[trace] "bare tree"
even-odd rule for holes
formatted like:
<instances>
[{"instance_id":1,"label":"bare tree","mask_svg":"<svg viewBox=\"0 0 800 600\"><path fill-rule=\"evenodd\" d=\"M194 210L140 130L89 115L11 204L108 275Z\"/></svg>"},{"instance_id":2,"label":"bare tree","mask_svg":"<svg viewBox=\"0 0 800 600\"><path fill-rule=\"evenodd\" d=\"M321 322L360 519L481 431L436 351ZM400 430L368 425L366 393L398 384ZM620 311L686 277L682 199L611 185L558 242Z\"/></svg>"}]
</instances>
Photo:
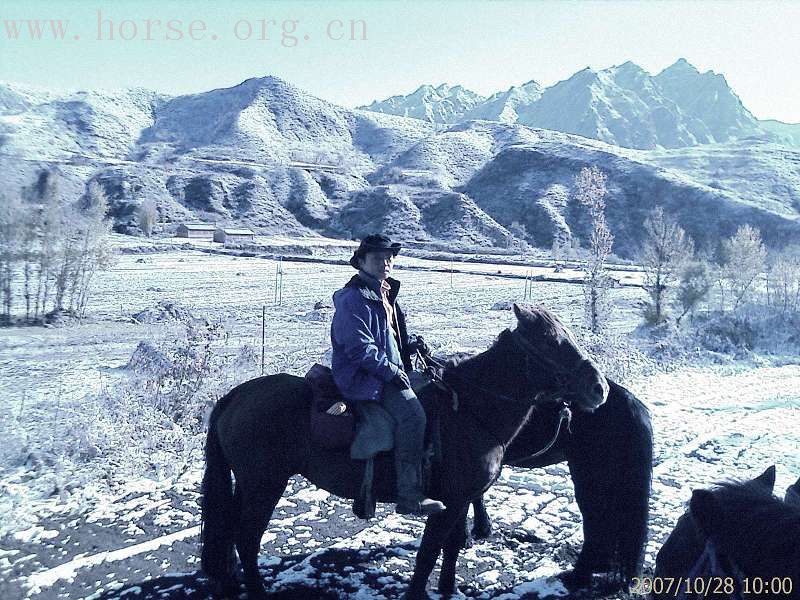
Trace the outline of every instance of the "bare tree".
<instances>
[{"instance_id":1,"label":"bare tree","mask_svg":"<svg viewBox=\"0 0 800 600\"><path fill-rule=\"evenodd\" d=\"M747 224L739 227L735 235L723 242L723 257L722 274L730 289L734 300L733 310L736 310L751 289L756 279L764 270L767 251L763 245L759 230Z\"/></svg>"},{"instance_id":2,"label":"bare tree","mask_svg":"<svg viewBox=\"0 0 800 600\"><path fill-rule=\"evenodd\" d=\"M0 313L0 324L11 324L11 311L13 303L13 281L15 264L18 259L18 246L21 210L19 198L14 195L10 198L3 195L0 199L0 294L2 309Z\"/></svg>"},{"instance_id":3,"label":"bare tree","mask_svg":"<svg viewBox=\"0 0 800 600\"><path fill-rule=\"evenodd\" d=\"M147 199L138 207L137 214L137 221L140 229L147 237L151 236L156 223L158 214L156 204L152 200Z\"/></svg>"},{"instance_id":4,"label":"bare tree","mask_svg":"<svg viewBox=\"0 0 800 600\"><path fill-rule=\"evenodd\" d=\"M106 218L108 210L108 200L102 188L98 185L89 189L90 202L84 217L81 235L82 242L80 255L79 266L75 279L74 310L82 318L85 314L92 280L97 271L107 269L113 264L115 256L109 240L109 234L111 230L111 222Z\"/></svg>"},{"instance_id":5,"label":"bare tree","mask_svg":"<svg viewBox=\"0 0 800 600\"><path fill-rule=\"evenodd\" d=\"M39 220L39 209L35 206L30 206L22 213L20 221L19 256L22 262L23 280L23 295L26 313L25 321L29 322L31 318L32 284L37 258L39 242L38 234Z\"/></svg>"},{"instance_id":6,"label":"bare tree","mask_svg":"<svg viewBox=\"0 0 800 600\"><path fill-rule=\"evenodd\" d=\"M593 166L589 168L583 167L575 180L575 195L578 201L588 209L592 224L589 253L586 263L584 280L585 312L587 323L592 332L598 332L609 315L610 307L607 300L608 289L612 288L613 282L606 270L605 263L611 252L613 238L605 218L606 175L598 168Z\"/></svg>"},{"instance_id":7,"label":"bare tree","mask_svg":"<svg viewBox=\"0 0 800 600\"><path fill-rule=\"evenodd\" d=\"M523 244L527 246L527 240L531 237L526 228L524 224L518 221L514 220L507 228L509 232L515 240L517 240Z\"/></svg>"},{"instance_id":8,"label":"bare tree","mask_svg":"<svg viewBox=\"0 0 800 600\"><path fill-rule=\"evenodd\" d=\"M37 271L37 284L34 307L34 319L38 319L40 312L44 315L49 298L51 281L54 276L56 257L63 221L63 213L60 201L60 190L57 175L50 171L43 171L30 191L32 198L43 205L37 221L37 227L39 240L37 255L38 260Z\"/></svg>"},{"instance_id":9,"label":"bare tree","mask_svg":"<svg viewBox=\"0 0 800 600\"><path fill-rule=\"evenodd\" d=\"M778 309L783 313L800 311L800 246L796 245L786 248L770 257L770 262L767 274L767 283L768 303Z\"/></svg>"},{"instance_id":10,"label":"bare tree","mask_svg":"<svg viewBox=\"0 0 800 600\"><path fill-rule=\"evenodd\" d=\"M651 299L645 304L644 315L647 322L654 324L659 324L666 320L666 308L668 304L668 297L675 283L678 279L682 268L694 255L694 242L671 216L665 214L661 206L654 208L643 224L645 235L640 258L644 272L644 288Z\"/></svg>"},{"instance_id":11,"label":"bare tree","mask_svg":"<svg viewBox=\"0 0 800 600\"><path fill-rule=\"evenodd\" d=\"M566 251L569 247L570 240L568 232L559 228L556 232L553 239L551 250L552 257L557 267L560 267L562 262L565 258Z\"/></svg>"},{"instance_id":12,"label":"bare tree","mask_svg":"<svg viewBox=\"0 0 800 600\"><path fill-rule=\"evenodd\" d=\"M81 238L82 217L77 209L72 206L62 211L61 235L56 256L54 273L55 277L54 284L54 311L59 312L64 310L65 295L68 290L78 268L80 238Z\"/></svg>"}]
</instances>

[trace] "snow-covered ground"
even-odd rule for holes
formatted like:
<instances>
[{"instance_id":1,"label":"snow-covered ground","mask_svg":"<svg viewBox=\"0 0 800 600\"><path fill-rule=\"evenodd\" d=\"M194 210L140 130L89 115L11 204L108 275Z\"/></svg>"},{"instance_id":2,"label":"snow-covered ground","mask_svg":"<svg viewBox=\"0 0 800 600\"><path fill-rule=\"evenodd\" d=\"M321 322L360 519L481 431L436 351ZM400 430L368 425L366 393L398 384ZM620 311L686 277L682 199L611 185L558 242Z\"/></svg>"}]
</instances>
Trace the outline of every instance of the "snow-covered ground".
<instances>
[{"instance_id":1,"label":"snow-covered ground","mask_svg":"<svg viewBox=\"0 0 800 600\"><path fill-rule=\"evenodd\" d=\"M287 369L299 374L327 353L331 309L313 307L316 302L330 303L331 294L355 272L347 265L283 261L282 303L275 303L276 261L266 259L224 256L188 250L161 253L122 255L113 270L100 274L90 306L91 320L79 326L55 328L13 328L0 331L0 433L14 432L18 448L3 448L0 486L0 597L71 598L162 598L207 597L207 582L197 575L198 484L202 467L199 458L184 471L132 477L118 464L103 465L103 454L72 463L40 464L35 446L42 431L26 431L28 415L61 415L85 405L98 391L126 384L125 366L140 341L165 344L183 335L179 322L139 324L130 317L167 299L223 325L228 337L213 340L217 352L249 345L260 358L262 306L266 312L267 371ZM656 455L648 565L684 507L692 488L728 478L754 475L777 463L779 493L800 476L800 365L759 367L737 362L727 365L703 364L631 374L625 384L652 409ZM263 541L262 571L269 588L287 598L397 598L409 580L423 522L397 516L382 506L383 519L362 523L351 514L348 504L296 478L282 500ZM569 565L581 541L580 518L565 464L534 471L507 468L487 499L497 530L494 539L465 550L460 561L458 585L468 597L516 599L564 595L564 589L550 576ZM443 352L480 351L515 320L510 310L491 310L496 303L523 299L525 281L501 276L518 268L505 265L458 265L481 274L453 273L446 272L453 264L401 257L394 275L403 281L401 298L412 328ZM533 300L553 309L568 325L581 323L582 288L569 283L538 281L533 284ZM624 286L611 291L615 310L611 330L625 334L636 328L641 290ZM231 382L258 375L257 363L250 372L235 373ZM53 416L54 428L66 420Z\"/></svg>"}]
</instances>

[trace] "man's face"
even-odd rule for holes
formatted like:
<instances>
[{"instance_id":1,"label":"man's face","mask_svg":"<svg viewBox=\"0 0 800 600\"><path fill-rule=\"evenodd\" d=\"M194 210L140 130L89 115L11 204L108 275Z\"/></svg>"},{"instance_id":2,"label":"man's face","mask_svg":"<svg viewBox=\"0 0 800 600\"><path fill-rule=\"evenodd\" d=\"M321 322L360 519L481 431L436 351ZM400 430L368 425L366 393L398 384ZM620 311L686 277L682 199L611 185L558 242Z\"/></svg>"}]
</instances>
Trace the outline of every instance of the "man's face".
<instances>
[{"instance_id":1,"label":"man's face","mask_svg":"<svg viewBox=\"0 0 800 600\"><path fill-rule=\"evenodd\" d=\"M379 280L384 280L390 276L394 260L394 256L393 251L374 251L368 252L361 258L360 263L362 270Z\"/></svg>"}]
</instances>

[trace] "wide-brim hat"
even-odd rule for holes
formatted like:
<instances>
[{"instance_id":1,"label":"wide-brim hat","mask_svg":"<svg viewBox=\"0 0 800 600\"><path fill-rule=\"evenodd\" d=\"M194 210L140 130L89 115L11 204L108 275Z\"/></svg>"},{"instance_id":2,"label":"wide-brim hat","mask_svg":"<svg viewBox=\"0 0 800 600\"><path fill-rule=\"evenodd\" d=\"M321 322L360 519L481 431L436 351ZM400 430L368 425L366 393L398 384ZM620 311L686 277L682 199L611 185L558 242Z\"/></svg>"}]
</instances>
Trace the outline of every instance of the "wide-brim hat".
<instances>
[{"instance_id":1,"label":"wide-brim hat","mask_svg":"<svg viewBox=\"0 0 800 600\"><path fill-rule=\"evenodd\" d=\"M349 261L350 265L357 269L360 269L359 260L367 253L375 251L392 251L393 255L397 256L401 249L402 245L397 242L393 242L386 236L378 234L373 234L367 236L361 240L360 244Z\"/></svg>"}]
</instances>

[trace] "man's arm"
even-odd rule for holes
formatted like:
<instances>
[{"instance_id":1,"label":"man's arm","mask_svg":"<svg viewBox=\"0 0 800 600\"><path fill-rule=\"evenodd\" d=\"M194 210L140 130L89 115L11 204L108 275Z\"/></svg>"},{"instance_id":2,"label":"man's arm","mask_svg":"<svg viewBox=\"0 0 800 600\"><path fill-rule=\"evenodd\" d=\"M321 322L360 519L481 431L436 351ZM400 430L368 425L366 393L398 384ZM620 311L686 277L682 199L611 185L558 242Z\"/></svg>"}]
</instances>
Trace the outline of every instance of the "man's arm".
<instances>
[{"instance_id":1,"label":"man's arm","mask_svg":"<svg viewBox=\"0 0 800 600\"><path fill-rule=\"evenodd\" d=\"M386 353L379 349L367 323L369 316L369 309L362 303L349 301L345 298L341 301L341 306L336 306L332 326L333 334L336 340L342 347L349 361L386 382L390 381L396 377L400 370L398 366L390 362Z\"/></svg>"}]
</instances>

